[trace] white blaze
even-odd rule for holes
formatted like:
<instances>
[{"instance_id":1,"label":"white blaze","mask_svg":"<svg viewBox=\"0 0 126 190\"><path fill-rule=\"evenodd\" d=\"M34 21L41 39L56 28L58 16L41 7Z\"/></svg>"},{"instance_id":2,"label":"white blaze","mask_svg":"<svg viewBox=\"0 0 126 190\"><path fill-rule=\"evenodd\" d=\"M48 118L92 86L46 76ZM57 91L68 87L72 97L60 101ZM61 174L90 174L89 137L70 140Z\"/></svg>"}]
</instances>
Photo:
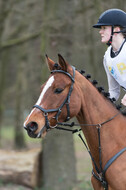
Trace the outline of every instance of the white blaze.
<instances>
[{"instance_id":1,"label":"white blaze","mask_svg":"<svg viewBox=\"0 0 126 190\"><path fill-rule=\"evenodd\" d=\"M44 87L44 88L41 93L37 102L36 105L39 105L41 103L42 99L44 96L44 95L51 85L53 84L54 80L54 76L53 76L51 77L50 77L45 86ZM28 116L26 121L24 122L24 126L26 126L26 124L34 110L36 109L34 108Z\"/></svg>"},{"instance_id":2,"label":"white blaze","mask_svg":"<svg viewBox=\"0 0 126 190\"><path fill-rule=\"evenodd\" d=\"M52 76L47 82L44 88L41 93L37 102L36 105L39 105L42 100L44 96L44 95L48 89L52 84L54 81L54 76Z\"/></svg>"},{"instance_id":3,"label":"white blaze","mask_svg":"<svg viewBox=\"0 0 126 190\"><path fill-rule=\"evenodd\" d=\"M24 122L24 126L25 128L26 124L29 119L35 108L34 108L28 116L26 121Z\"/></svg>"}]
</instances>

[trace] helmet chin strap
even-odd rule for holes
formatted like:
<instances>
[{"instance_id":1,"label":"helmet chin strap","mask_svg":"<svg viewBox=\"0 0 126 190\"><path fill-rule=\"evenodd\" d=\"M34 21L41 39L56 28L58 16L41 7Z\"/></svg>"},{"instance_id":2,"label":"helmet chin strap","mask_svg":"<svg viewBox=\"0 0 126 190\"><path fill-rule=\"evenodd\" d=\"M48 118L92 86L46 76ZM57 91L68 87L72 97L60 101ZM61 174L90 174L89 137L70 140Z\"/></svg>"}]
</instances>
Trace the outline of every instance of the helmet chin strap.
<instances>
[{"instance_id":1,"label":"helmet chin strap","mask_svg":"<svg viewBox=\"0 0 126 190\"><path fill-rule=\"evenodd\" d=\"M122 33L126 32L126 28L123 29L117 32L114 32L114 27L113 25L111 31L111 36L109 40L106 44L109 46L111 45L113 36L114 33Z\"/></svg>"},{"instance_id":2,"label":"helmet chin strap","mask_svg":"<svg viewBox=\"0 0 126 190\"><path fill-rule=\"evenodd\" d=\"M106 44L109 46L111 45L114 32L114 26L112 26L111 32L111 36L109 40Z\"/></svg>"}]
</instances>

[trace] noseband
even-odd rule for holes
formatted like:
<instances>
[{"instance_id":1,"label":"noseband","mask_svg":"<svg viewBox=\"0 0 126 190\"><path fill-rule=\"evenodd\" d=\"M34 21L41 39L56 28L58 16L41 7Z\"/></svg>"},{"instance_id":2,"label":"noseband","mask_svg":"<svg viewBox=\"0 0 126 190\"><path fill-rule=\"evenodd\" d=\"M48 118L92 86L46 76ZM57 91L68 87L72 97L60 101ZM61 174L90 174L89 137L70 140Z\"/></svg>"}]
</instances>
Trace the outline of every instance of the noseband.
<instances>
[{"instance_id":1,"label":"noseband","mask_svg":"<svg viewBox=\"0 0 126 190\"><path fill-rule=\"evenodd\" d=\"M42 132L46 129L46 131L47 131L52 128L54 128L58 125L56 123L56 125L52 127L51 125L50 127L50 123L48 117L48 113L57 112L55 116L52 118L55 119L58 123L58 118L61 112L64 105L66 105L67 111L67 116L65 121L68 121L70 118L70 110L69 106L70 102L70 97L73 89L73 85L75 81L75 67L72 66L73 74L73 76L69 73L62 70L53 70L52 69L51 74L54 73L62 73L66 75L70 78L72 82L68 92L67 96L63 102L59 107L60 108L52 109L45 109L38 105L34 105L33 108L36 108L42 111L45 118L45 125L40 131L37 136L38 138L41 137Z\"/></svg>"}]
</instances>

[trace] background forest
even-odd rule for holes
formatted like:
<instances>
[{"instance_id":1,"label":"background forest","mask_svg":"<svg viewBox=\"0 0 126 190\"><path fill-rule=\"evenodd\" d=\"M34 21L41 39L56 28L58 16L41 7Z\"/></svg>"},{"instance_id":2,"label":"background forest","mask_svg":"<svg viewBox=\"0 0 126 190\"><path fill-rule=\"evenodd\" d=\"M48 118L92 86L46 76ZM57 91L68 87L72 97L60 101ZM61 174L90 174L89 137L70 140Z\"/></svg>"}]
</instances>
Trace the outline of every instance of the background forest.
<instances>
[{"instance_id":1,"label":"background forest","mask_svg":"<svg viewBox=\"0 0 126 190\"><path fill-rule=\"evenodd\" d=\"M27 138L23 127L23 123L25 118L37 100L39 96L41 84L48 78L49 74L45 59L45 54L46 54L57 63L57 54L60 53L70 64L75 66L78 69L82 69L86 71L86 74L91 74L92 79L96 79L102 87L103 85L106 91L107 89L107 81L102 62L104 53L107 47L107 46L100 43L100 36L97 29L92 28L92 25L96 23L101 13L110 8L119 8L126 11L126 0L113 0L109 1L97 0L29 0L23 0L19 1L15 0L0 0L0 143L1 149L12 149L21 150L25 148L29 149L28 144L34 145L39 143L38 147L42 147L42 176L41 189L54 190L69 190L70 188L74 188L74 190L87 189L92 189L90 182L86 187L77 186L78 174L76 167L78 157L75 155L75 149L79 148L75 144L76 139L72 135L65 132L54 131L54 132L48 134L44 140L31 140L28 136ZM86 176L81 176L81 180L85 181ZM60 180L58 180L57 176L65 176ZM91 174L91 169L89 165L90 172ZM13 133L11 139L11 132ZM53 149L53 151L48 151Z\"/></svg>"}]
</instances>

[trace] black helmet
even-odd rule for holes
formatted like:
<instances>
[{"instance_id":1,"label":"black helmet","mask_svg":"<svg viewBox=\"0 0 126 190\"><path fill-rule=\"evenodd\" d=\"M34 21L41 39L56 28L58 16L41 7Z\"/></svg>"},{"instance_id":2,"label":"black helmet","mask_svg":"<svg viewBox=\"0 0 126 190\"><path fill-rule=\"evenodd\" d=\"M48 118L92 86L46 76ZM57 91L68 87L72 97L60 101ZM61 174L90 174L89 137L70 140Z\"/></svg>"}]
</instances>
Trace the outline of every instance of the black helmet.
<instances>
[{"instance_id":1,"label":"black helmet","mask_svg":"<svg viewBox=\"0 0 126 190\"><path fill-rule=\"evenodd\" d=\"M98 21L97 24L93 25L94 28L100 28L102 26L119 26L125 28L126 26L126 13L123 11L119 9L110 9L106 11L101 14L101 16L100 16Z\"/></svg>"}]
</instances>

